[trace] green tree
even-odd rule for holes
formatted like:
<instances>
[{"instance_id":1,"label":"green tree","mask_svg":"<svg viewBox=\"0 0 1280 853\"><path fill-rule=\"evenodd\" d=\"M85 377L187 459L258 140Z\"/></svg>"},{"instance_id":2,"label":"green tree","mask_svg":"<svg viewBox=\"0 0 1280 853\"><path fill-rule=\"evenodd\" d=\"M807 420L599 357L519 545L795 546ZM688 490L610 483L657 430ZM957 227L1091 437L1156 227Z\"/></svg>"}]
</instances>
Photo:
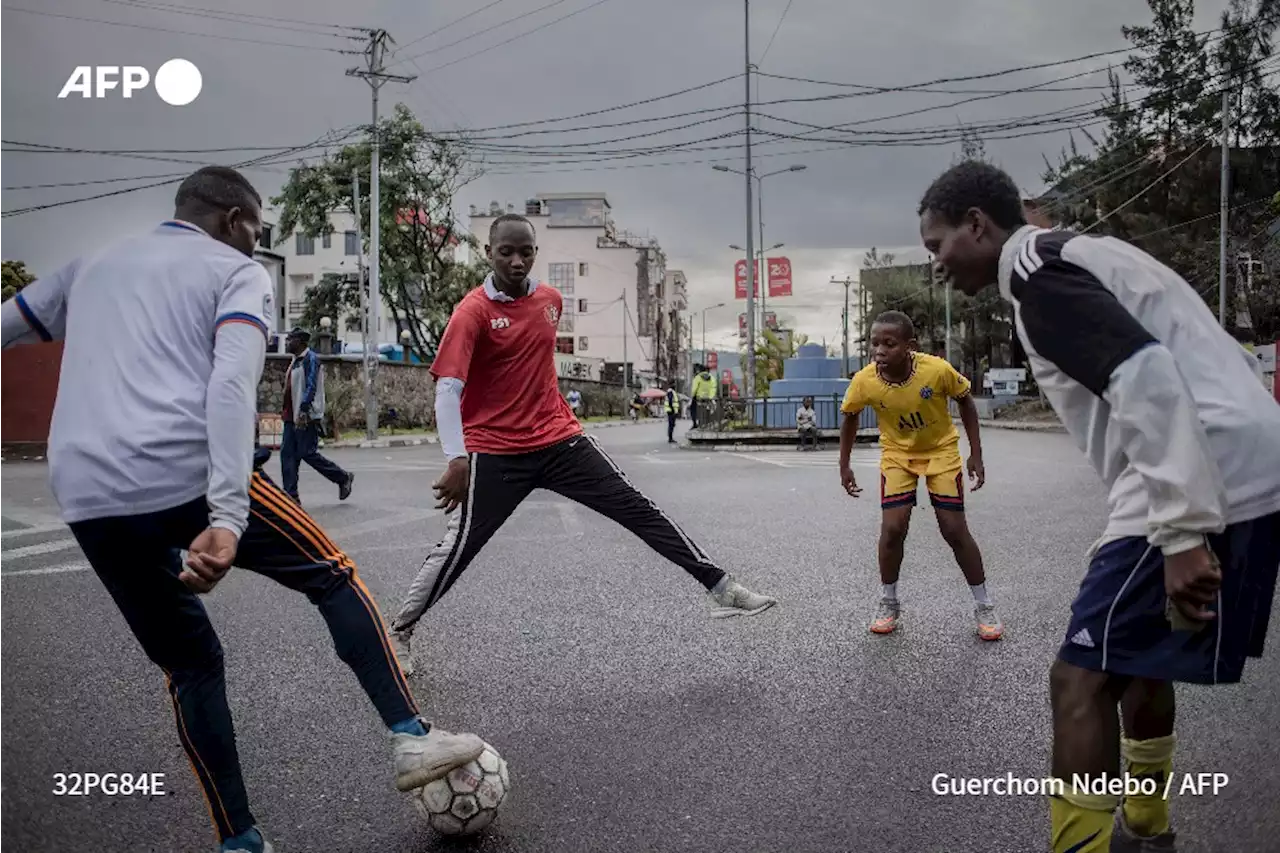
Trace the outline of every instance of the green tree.
<instances>
[{"instance_id":1,"label":"green tree","mask_svg":"<svg viewBox=\"0 0 1280 853\"><path fill-rule=\"evenodd\" d=\"M755 360L755 393L757 397L769 395L771 381L784 378L785 360L795 357L799 347L804 346L809 340L808 336L801 334L793 334L789 337L780 335L770 329L764 329L756 347ZM744 377L746 373L746 355L744 346L741 356L741 366Z\"/></svg>"},{"instance_id":2,"label":"green tree","mask_svg":"<svg viewBox=\"0 0 1280 853\"><path fill-rule=\"evenodd\" d=\"M411 348L421 359L431 360L454 306L479 282L485 268L454 260L454 251L464 247L475 250L479 242L455 224L452 205L457 191L474 177L458 145L432 136L404 105L397 105L392 115L379 123L381 185L379 219L381 231L380 285L388 321L395 328L409 330ZM330 213L353 208L353 174L360 174L359 201L362 234L368 237L371 214L369 192L370 144L350 144L316 164L296 167L279 194L270 201L280 209L279 232L281 240L296 232L316 237L331 232ZM359 313L360 290L331 282L325 289L318 285L308 296L307 317L316 317L338 305L345 309L342 314Z\"/></svg>"},{"instance_id":3,"label":"green tree","mask_svg":"<svg viewBox=\"0 0 1280 853\"><path fill-rule=\"evenodd\" d=\"M0 270L2 270L3 300L8 300L32 282L36 280L36 276L29 272L22 261L6 260L0 263Z\"/></svg>"}]
</instances>

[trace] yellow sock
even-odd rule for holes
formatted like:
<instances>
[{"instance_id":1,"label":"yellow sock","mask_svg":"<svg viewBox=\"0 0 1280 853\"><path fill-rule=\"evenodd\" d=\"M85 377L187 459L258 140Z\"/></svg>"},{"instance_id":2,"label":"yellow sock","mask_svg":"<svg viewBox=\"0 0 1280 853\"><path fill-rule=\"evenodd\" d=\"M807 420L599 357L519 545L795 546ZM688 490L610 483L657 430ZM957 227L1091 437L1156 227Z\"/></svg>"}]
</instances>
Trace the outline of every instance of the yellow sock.
<instances>
[{"instance_id":1,"label":"yellow sock","mask_svg":"<svg viewBox=\"0 0 1280 853\"><path fill-rule=\"evenodd\" d=\"M1135 834L1148 837L1155 836L1168 831L1170 826L1169 803L1163 796L1167 779L1172 771L1172 758L1175 746L1175 735L1140 741L1121 738L1121 752L1129 775L1133 777L1147 777L1156 780L1157 793L1151 796L1137 795L1126 797L1123 802L1123 813L1126 824Z\"/></svg>"},{"instance_id":2,"label":"yellow sock","mask_svg":"<svg viewBox=\"0 0 1280 853\"><path fill-rule=\"evenodd\" d=\"M1120 798L1114 796L1077 793L1067 782L1067 789L1062 796L1051 796L1052 848L1053 853L1105 853L1109 852L1114 820L1114 812Z\"/></svg>"}]
</instances>

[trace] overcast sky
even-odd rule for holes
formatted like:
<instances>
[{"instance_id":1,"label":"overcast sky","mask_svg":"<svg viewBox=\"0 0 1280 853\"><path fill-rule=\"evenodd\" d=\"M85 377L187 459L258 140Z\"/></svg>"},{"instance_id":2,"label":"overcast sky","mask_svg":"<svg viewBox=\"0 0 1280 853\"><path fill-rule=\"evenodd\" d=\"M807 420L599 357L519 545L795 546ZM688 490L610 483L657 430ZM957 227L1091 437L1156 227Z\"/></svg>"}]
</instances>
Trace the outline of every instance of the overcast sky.
<instances>
[{"instance_id":1,"label":"overcast sky","mask_svg":"<svg viewBox=\"0 0 1280 853\"><path fill-rule=\"evenodd\" d=\"M6 0L3 12L3 208L7 211L136 186L126 182L14 191L8 187L183 173L191 164L74 153L27 153L10 150L14 141L84 149L233 149L223 153L148 155L209 162L234 162L294 146L370 118L367 84L343 73L362 59L322 49L360 47L331 25L386 28L402 47L397 72L419 75L415 82L384 87L384 103L405 102L432 128L484 128L582 113L662 95L742 72L745 4L739 0L528 0L505 0L420 42L415 40L487 4L489 0L456 0L338 3L331 0L232 0L224 7L202 0ZM970 0L966 3L914 0L870 4L825 0L758 0L751 4L751 55L765 73L847 84L890 87L989 72L1124 48L1120 26L1149 22L1144 0ZM927 183L958 154L958 144L888 148L770 139L756 148L760 173L802 163L808 170L765 179L765 243L783 242L794 267L795 295L772 306L814 339L837 338L842 291L828 280L856 273L866 246L918 253L915 206ZM693 309L732 299L733 243L744 244L744 180L712 170L710 160L742 168L741 135L667 152L607 162L567 164L502 154L457 200L459 213L494 199L514 203L539 192L607 191L620 227L659 237L671 267L687 272ZM37 274L169 215L175 184L6 218L0 228L4 258L24 260ZM191 60L204 74L202 95L188 107L167 107L149 90L132 99L58 100L58 93L76 65L142 65L153 71L174 56ZM859 127L882 130L945 126L1044 113L1092 102L1100 91L1014 93ZM900 92L766 107L770 116L824 126L956 103L974 93ZM549 127L631 121L742 103L741 77L679 97ZM1067 139L1064 132L987 142L987 150L1029 193L1039 189L1045 153L1053 160ZM1113 56L950 86L954 89L1014 89L1098 69L1055 86L1100 86ZM715 118L714 113L592 131L520 137L519 144L550 145L615 139ZM741 130L741 115L602 147L632 148L687 143ZM847 87L763 79L758 100L811 98L857 91ZM736 342L736 311L726 307L708 317L709 336L728 346ZM286 174L284 165L246 170L264 194L275 193ZM1226 3L1199 2L1197 28L1212 29ZM803 134L807 128L768 119L767 130Z\"/></svg>"}]
</instances>

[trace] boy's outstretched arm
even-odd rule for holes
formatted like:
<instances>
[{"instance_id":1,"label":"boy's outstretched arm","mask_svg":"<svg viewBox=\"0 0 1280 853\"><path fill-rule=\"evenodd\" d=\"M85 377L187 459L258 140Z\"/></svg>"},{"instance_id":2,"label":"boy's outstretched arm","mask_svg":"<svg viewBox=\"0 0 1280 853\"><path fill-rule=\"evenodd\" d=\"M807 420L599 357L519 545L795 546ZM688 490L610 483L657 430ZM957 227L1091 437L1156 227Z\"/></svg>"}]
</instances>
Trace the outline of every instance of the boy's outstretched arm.
<instances>
[{"instance_id":1,"label":"boy's outstretched arm","mask_svg":"<svg viewBox=\"0 0 1280 853\"><path fill-rule=\"evenodd\" d=\"M857 436L857 425L861 409L850 412L845 412L842 419L839 458L839 463L842 485L850 496L857 497L861 490L857 484L850 464L851 452Z\"/></svg>"},{"instance_id":2,"label":"boy's outstretched arm","mask_svg":"<svg viewBox=\"0 0 1280 853\"><path fill-rule=\"evenodd\" d=\"M982 487L985 482L985 469L981 442L979 418L976 404L970 394L965 394L956 400L959 409L961 421L965 431L970 450L969 458L967 464L967 470L973 482L972 490L976 491Z\"/></svg>"}]
</instances>

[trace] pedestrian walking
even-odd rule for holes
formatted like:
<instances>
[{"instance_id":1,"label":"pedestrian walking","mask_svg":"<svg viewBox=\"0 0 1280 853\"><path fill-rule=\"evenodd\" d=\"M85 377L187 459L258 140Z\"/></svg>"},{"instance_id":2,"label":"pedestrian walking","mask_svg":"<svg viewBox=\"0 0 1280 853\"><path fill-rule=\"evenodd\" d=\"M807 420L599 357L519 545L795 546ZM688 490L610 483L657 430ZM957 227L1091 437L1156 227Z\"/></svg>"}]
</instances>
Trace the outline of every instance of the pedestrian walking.
<instances>
[{"instance_id":1,"label":"pedestrian walking","mask_svg":"<svg viewBox=\"0 0 1280 853\"><path fill-rule=\"evenodd\" d=\"M286 337L286 350L293 356L286 375L282 416L284 421L283 436L280 451L281 472L284 490L296 502L301 503L298 490L300 463L305 462L327 479L339 487L339 500L346 500L352 492L354 475L319 453L319 441L325 412L324 373L317 354L309 347L310 333L296 326Z\"/></svg>"}]
</instances>

